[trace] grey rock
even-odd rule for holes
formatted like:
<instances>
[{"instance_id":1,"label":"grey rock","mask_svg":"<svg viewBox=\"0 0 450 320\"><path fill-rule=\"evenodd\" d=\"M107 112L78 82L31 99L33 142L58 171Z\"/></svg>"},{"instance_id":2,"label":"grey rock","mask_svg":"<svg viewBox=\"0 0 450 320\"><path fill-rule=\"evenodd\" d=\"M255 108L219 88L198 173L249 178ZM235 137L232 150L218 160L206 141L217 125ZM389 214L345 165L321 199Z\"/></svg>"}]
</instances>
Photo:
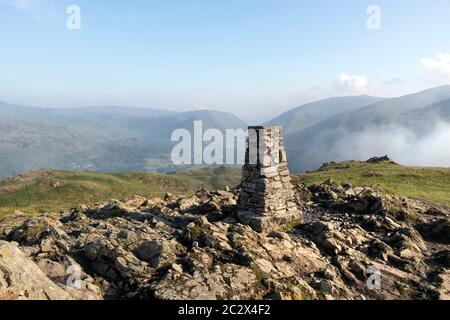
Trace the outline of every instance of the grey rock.
<instances>
[{"instance_id":1,"label":"grey rock","mask_svg":"<svg viewBox=\"0 0 450 320\"><path fill-rule=\"evenodd\" d=\"M64 290L59 287L46 276L33 261L26 257L16 246L4 241L0 241L0 297L8 297L14 300L70 300L71 298Z\"/></svg>"}]
</instances>

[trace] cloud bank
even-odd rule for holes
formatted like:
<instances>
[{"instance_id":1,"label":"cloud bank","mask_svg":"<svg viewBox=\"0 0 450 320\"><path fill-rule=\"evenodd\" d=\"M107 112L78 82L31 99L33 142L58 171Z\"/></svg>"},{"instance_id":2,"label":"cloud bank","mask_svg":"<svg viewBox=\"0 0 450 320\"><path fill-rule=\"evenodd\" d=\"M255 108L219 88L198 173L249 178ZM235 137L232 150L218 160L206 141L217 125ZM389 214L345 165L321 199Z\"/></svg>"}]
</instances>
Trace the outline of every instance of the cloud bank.
<instances>
[{"instance_id":1,"label":"cloud bank","mask_svg":"<svg viewBox=\"0 0 450 320\"><path fill-rule=\"evenodd\" d=\"M446 54L440 53L436 59L424 58L426 59L421 59L421 64L427 73L430 77L439 80L450 80L450 54Z\"/></svg>"},{"instance_id":2,"label":"cloud bank","mask_svg":"<svg viewBox=\"0 0 450 320\"><path fill-rule=\"evenodd\" d=\"M369 82L367 77L366 76L358 75L349 75L345 73L342 73L339 77L335 84L338 88L345 90L352 91L363 91L367 89L368 88L368 84Z\"/></svg>"},{"instance_id":3,"label":"cloud bank","mask_svg":"<svg viewBox=\"0 0 450 320\"><path fill-rule=\"evenodd\" d=\"M418 166L427 166L450 167L450 123L446 122L439 122L432 128L428 132L419 134L410 128L394 126L381 126L369 128L359 133L349 133L342 138L335 146L332 152L341 160L347 160L354 159L365 160L375 156L388 155L397 162L405 165Z\"/></svg>"}]
</instances>

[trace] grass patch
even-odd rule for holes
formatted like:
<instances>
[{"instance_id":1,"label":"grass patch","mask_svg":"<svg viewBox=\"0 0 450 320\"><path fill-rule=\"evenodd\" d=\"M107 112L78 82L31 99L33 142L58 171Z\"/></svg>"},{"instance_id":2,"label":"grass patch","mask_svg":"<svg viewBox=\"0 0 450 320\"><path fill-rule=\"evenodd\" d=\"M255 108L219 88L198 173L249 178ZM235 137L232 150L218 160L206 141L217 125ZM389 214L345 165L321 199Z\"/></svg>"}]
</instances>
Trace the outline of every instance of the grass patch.
<instances>
[{"instance_id":1,"label":"grass patch","mask_svg":"<svg viewBox=\"0 0 450 320\"><path fill-rule=\"evenodd\" d=\"M340 183L348 182L356 185L363 186L376 185L380 186L388 193L419 199L430 201L450 206L450 168L438 168L410 167L388 163L369 163L357 161L348 161L343 163L330 164L320 171L309 172L304 174L299 175L294 178L294 183L298 183L317 184L331 178ZM343 171L342 168L348 168Z\"/></svg>"},{"instance_id":2,"label":"grass patch","mask_svg":"<svg viewBox=\"0 0 450 320\"><path fill-rule=\"evenodd\" d=\"M167 192L188 195L204 187L211 190L222 189L226 186L235 187L240 182L241 176L240 170L229 168L206 168L196 170L166 174L146 173L113 173L75 172L56 170L38 170L0 182L0 216L12 213L17 209L27 214L54 212L79 206L81 204L91 204L112 199L126 199L135 195L146 196L162 196Z\"/></svg>"},{"instance_id":3,"label":"grass patch","mask_svg":"<svg viewBox=\"0 0 450 320\"><path fill-rule=\"evenodd\" d=\"M204 188L212 190L223 189L227 186L234 187L238 185L241 179L241 169L226 167L209 167L195 170L177 172L166 174L144 173L117 173L75 172L56 170L38 170L0 182L0 222L3 215L12 213L17 209L27 214L46 213L76 207L82 204L91 204L112 199L126 199L135 195L148 196L161 196L168 192L178 194L191 194L200 189ZM320 170L295 176L293 183L320 183L331 178L340 183L348 182L360 186L376 185L380 186L388 193L425 200L450 206L450 168L431 168L409 167L388 163L370 163L355 161L349 161L340 163L330 164Z\"/></svg>"}]
</instances>

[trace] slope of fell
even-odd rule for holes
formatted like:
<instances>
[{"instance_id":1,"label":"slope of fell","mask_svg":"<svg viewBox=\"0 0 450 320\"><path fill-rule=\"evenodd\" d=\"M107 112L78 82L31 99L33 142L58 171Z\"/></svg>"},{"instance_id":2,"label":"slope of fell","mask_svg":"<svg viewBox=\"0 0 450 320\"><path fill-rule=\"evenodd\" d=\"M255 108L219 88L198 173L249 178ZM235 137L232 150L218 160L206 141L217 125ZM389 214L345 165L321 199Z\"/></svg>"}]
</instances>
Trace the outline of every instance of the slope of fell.
<instances>
[{"instance_id":1,"label":"slope of fell","mask_svg":"<svg viewBox=\"0 0 450 320\"><path fill-rule=\"evenodd\" d=\"M371 105L384 99L382 98L367 96L349 96L345 97L341 97L331 98L310 103L301 106L290 110L266 123L269 125L279 125L283 127L286 134L292 134L298 132L339 114L353 111Z\"/></svg>"},{"instance_id":2,"label":"slope of fell","mask_svg":"<svg viewBox=\"0 0 450 320\"><path fill-rule=\"evenodd\" d=\"M203 188L212 190L237 186L241 178L241 171L233 168L206 168L183 172L166 174L146 173L111 173L77 172L54 170L38 170L22 175L4 180L0 184L0 215L14 212L16 209L26 213L32 214L40 212L53 212L65 208L77 207L81 204L90 204L113 199L123 199L137 195L146 196L150 194L160 196L168 192L188 194Z\"/></svg>"},{"instance_id":3,"label":"slope of fell","mask_svg":"<svg viewBox=\"0 0 450 320\"><path fill-rule=\"evenodd\" d=\"M300 183L320 183L328 179L332 179L340 183L346 182L351 184L367 186L373 185L377 185L381 187L388 193L430 201L450 206L450 168L436 168L414 167L403 166L389 161L374 163L358 161L348 161L336 163L334 162L325 164L318 170L302 174L295 177L295 182Z\"/></svg>"}]
</instances>

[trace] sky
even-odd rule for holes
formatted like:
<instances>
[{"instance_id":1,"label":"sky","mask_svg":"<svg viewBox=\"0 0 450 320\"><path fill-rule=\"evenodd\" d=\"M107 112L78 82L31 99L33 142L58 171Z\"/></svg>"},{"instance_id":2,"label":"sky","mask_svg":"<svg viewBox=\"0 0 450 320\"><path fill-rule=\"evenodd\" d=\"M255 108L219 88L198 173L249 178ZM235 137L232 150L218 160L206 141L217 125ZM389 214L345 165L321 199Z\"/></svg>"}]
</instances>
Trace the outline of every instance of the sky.
<instances>
[{"instance_id":1,"label":"sky","mask_svg":"<svg viewBox=\"0 0 450 320\"><path fill-rule=\"evenodd\" d=\"M388 97L397 96L444 84L450 84L450 0L344 0L133 0L121 1L99 0L0 0L0 100L12 103L46 107L69 107L99 105L117 105L147 107L175 110L211 109L232 112L248 121L263 121L304 103L333 96L365 94ZM80 29L69 29L66 21L74 21L73 11L66 12L72 4L80 9Z\"/></svg>"}]
</instances>

